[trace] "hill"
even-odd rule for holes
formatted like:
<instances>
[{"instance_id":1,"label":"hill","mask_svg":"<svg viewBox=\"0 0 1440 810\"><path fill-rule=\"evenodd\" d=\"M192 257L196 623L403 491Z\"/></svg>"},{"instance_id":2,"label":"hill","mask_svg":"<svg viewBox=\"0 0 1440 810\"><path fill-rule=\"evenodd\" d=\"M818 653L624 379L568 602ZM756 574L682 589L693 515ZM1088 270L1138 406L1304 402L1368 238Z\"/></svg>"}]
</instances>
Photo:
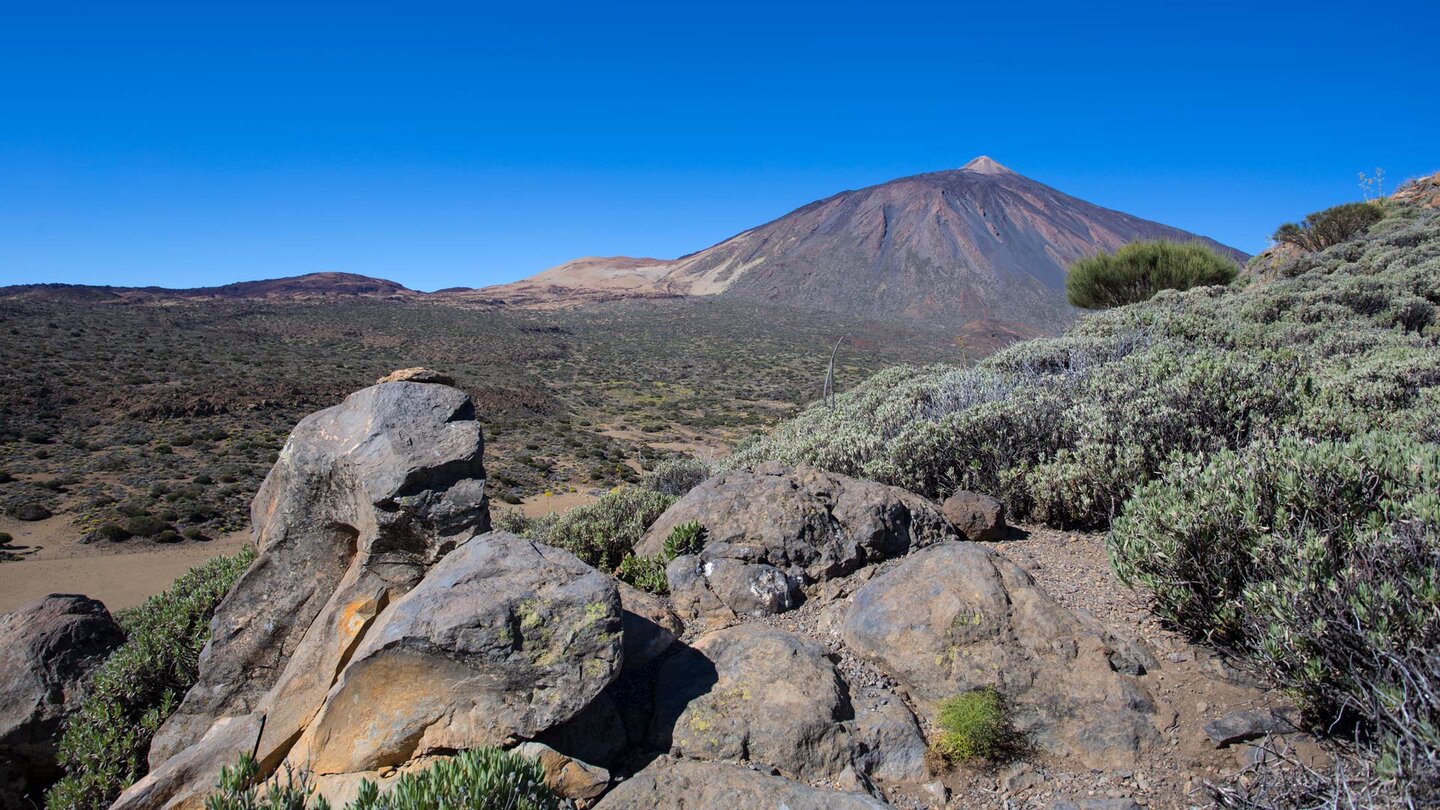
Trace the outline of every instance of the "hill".
<instances>
[{"instance_id":1,"label":"hill","mask_svg":"<svg viewBox=\"0 0 1440 810\"><path fill-rule=\"evenodd\" d=\"M1199 240L1241 261L1245 254L1189 232L1091 204L1013 172L988 157L978 157L959 169L919 175L830 196L699 252L666 263L651 259L578 260L517 283L479 291L491 299L523 303L581 300L598 295L714 295L882 320L917 320L958 325L980 320L1028 326L1051 332L1074 316L1064 299L1065 267L1075 259L1141 239Z\"/></svg>"},{"instance_id":2,"label":"hill","mask_svg":"<svg viewBox=\"0 0 1440 810\"><path fill-rule=\"evenodd\" d=\"M320 272L291 277L231 283L224 285L198 288L126 287L61 284L37 284L0 287L0 298L18 298L55 301L90 302L180 299L299 299L338 297L406 297L422 295L396 282L356 274L335 272Z\"/></svg>"}]
</instances>

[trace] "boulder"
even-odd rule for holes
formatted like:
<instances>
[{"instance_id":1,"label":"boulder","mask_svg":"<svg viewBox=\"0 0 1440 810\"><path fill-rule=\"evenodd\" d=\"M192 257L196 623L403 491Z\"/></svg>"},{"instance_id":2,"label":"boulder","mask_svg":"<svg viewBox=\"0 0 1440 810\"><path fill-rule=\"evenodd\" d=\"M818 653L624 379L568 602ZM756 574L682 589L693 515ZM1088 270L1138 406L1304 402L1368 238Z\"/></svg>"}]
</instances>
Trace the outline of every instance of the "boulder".
<instances>
[{"instance_id":1,"label":"boulder","mask_svg":"<svg viewBox=\"0 0 1440 810\"><path fill-rule=\"evenodd\" d=\"M569 553L500 531L474 537L441 560L416 587L385 609L361 642L312 723L290 753L290 762L320 775L372 770L430 754L523 741L570 719L591 703L621 670L621 601L613 581Z\"/></svg>"},{"instance_id":2,"label":"boulder","mask_svg":"<svg viewBox=\"0 0 1440 810\"><path fill-rule=\"evenodd\" d=\"M931 778L927 757L928 746L915 717L899 698L894 698L858 715L853 723L856 748L854 759L858 772L876 780L889 783L919 783Z\"/></svg>"},{"instance_id":3,"label":"boulder","mask_svg":"<svg viewBox=\"0 0 1440 810\"><path fill-rule=\"evenodd\" d=\"M40 789L59 775L55 759L64 717L78 708L84 696L85 677L125 640L124 634L101 602L83 596L54 594L30 602L0 618L0 762L9 762L7 769L27 777L16 787L22 792Z\"/></svg>"},{"instance_id":4,"label":"boulder","mask_svg":"<svg viewBox=\"0 0 1440 810\"><path fill-rule=\"evenodd\" d=\"M863 793L850 793L811 787L796 781L733 764L714 762L679 761L663 757L616 787L595 806L596 810L709 810L713 808L785 808L789 810L879 810L890 806Z\"/></svg>"},{"instance_id":5,"label":"boulder","mask_svg":"<svg viewBox=\"0 0 1440 810\"><path fill-rule=\"evenodd\" d=\"M749 471L729 471L706 480L667 510L645 534L636 548L639 555L659 555L670 532L678 525L695 520L706 529L705 547L697 554L677 557L667 569L674 604L681 615L725 619L740 615L767 615L791 609L801 603L803 586L848 574L861 567L943 541L960 538L934 504L905 490L806 467L790 468L770 462Z\"/></svg>"},{"instance_id":6,"label":"boulder","mask_svg":"<svg viewBox=\"0 0 1440 810\"><path fill-rule=\"evenodd\" d=\"M196 741L220 717L262 711L267 717L259 752L268 768L310 720L368 626L386 605L411 589L426 571L460 540L490 527L482 461L483 439L471 401L463 392L443 385L391 381L356 392L339 405L308 416L294 430L252 504L251 515L257 559L220 604L212 622L212 639L201 655L199 680L155 737L149 756L153 768Z\"/></svg>"},{"instance_id":7,"label":"boulder","mask_svg":"<svg viewBox=\"0 0 1440 810\"><path fill-rule=\"evenodd\" d=\"M653 595L624 583L617 583L623 611L622 620L624 653L623 668L628 671L643 668L666 650L684 631L684 625L664 601Z\"/></svg>"},{"instance_id":8,"label":"boulder","mask_svg":"<svg viewBox=\"0 0 1440 810\"><path fill-rule=\"evenodd\" d=\"M941 509L946 518L970 541L992 541L1002 539L1006 529L1004 504L999 499L983 494L959 490L943 502Z\"/></svg>"},{"instance_id":9,"label":"boulder","mask_svg":"<svg viewBox=\"0 0 1440 810\"><path fill-rule=\"evenodd\" d=\"M1056 603L1021 569L980 544L947 543L920 551L870 581L854 595L843 624L842 635L851 650L890 673L926 711L933 711L944 698L982 687L996 687L1009 703L1014 726L1032 745L1055 755L1076 757L1088 767L1116 767L1132 764L1138 751L1161 741L1155 721L1156 705L1139 678L1116 670L1143 670L1138 659L1154 665L1146 653L1112 637L1093 619L1075 614Z\"/></svg>"},{"instance_id":10,"label":"boulder","mask_svg":"<svg viewBox=\"0 0 1440 810\"><path fill-rule=\"evenodd\" d=\"M514 753L537 760L545 773L545 782L560 796L566 799L595 800L609 788L610 776L606 770L562 754L547 746L536 742L527 742L517 747Z\"/></svg>"},{"instance_id":11,"label":"boulder","mask_svg":"<svg viewBox=\"0 0 1440 810\"><path fill-rule=\"evenodd\" d=\"M378 379L377 384L396 382L409 382L435 384L450 386L454 385L454 379L449 375L422 367L412 367L394 371Z\"/></svg>"},{"instance_id":12,"label":"boulder","mask_svg":"<svg viewBox=\"0 0 1440 810\"><path fill-rule=\"evenodd\" d=\"M804 779L836 775L850 763L852 744L849 728L843 724L853 716L846 687L822 647L786 632L751 623L708 633L664 662L655 683L655 711L650 740L652 748L691 759L755 761Z\"/></svg>"}]
</instances>

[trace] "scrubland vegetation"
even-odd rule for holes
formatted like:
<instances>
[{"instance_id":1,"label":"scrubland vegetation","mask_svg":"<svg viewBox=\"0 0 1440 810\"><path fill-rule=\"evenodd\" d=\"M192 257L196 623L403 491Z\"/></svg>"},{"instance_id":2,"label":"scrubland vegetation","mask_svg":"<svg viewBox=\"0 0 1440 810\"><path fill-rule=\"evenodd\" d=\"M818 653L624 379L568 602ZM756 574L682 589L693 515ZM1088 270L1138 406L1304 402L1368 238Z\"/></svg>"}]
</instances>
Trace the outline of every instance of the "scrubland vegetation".
<instances>
[{"instance_id":1,"label":"scrubland vegetation","mask_svg":"<svg viewBox=\"0 0 1440 810\"><path fill-rule=\"evenodd\" d=\"M907 487L936 499L962 488L1002 495L1013 515L1061 527L1111 528L1111 557L1118 574L1152 591L1157 611L1179 627L1252 660L1295 694L1314 729L1353 741L1366 768L1283 788L1275 804L1412 802L1414 806L1440 801L1440 347L1440 214L1389 202L1382 220L1350 229L1348 240L1290 259L1264 278L1247 273L1228 285L1159 292L1149 301L1092 315L1060 338L1021 343L970 368L939 366L888 369L839 399L834 408L816 406L741 449L727 464L742 465L770 459L809 464Z\"/></svg>"},{"instance_id":2,"label":"scrubland vegetation","mask_svg":"<svg viewBox=\"0 0 1440 810\"><path fill-rule=\"evenodd\" d=\"M1067 294L1071 304L1088 309L1101 309L1148 300L1161 290L1187 290L1195 287L1227 284L1234 279L1240 269L1236 263L1199 243L1181 243L1159 240L1129 243L1112 254L1103 253L1079 260L1068 268L1066 279Z\"/></svg>"},{"instance_id":3,"label":"scrubland vegetation","mask_svg":"<svg viewBox=\"0 0 1440 810\"><path fill-rule=\"evenodd\" d=\"M718 300L631 302L549 312L476 310L431 303L357 299L285 302L198 301L137 303L0 298L0 352L21 361L0 366L0 511L24 519L67 513L96 542L183 542L247 526L249 503L294 423L397 368L421 365L447 371L474 397L486 435L487 485L495 501L512 503L546 491L635 483L658 461L726 443L792 412L819 392L825 354L838 333L866 336L840 352L842 388L889 364L926 357L962 357L951 333L915 327L867 325L838 316L796 314Z\"/></svg>"},{"instance_id":4,"label":"scrubland vegetation","mask_svg":"<svg viewBox=\"0 0 1440 810\"><path fill-rule=\"evenodd\" d=\"M67 773L48 793L46 803L51 810L99 810L109 806L121 791L146 773L148 750L155 732L172 713L198 675L198 656L210 634L209 622L216 606L254 557L248 549L234 557L213 559L177 579L170 589L115 617L128 638L91 676L87 695L79 710L66 719L58 760Z\"/></svg>"}]
</instances>

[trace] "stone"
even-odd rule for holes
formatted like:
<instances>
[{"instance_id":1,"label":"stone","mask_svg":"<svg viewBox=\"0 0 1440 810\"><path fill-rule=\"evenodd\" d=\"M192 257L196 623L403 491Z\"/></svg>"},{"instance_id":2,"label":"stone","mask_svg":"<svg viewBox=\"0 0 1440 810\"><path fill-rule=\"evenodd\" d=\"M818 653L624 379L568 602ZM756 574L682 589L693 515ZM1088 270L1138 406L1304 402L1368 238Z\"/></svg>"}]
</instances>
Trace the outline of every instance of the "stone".
<instances>
[{"instance_id":1,"label":"stone","mask_svg":"<svg viewBox=\"0 0 1440 810\"><path fill-rule=\"evenodd\" d=\"M621 601L613 581L568 552L499 531L470 539L437 563L420 584L386 608L359 645L324 704L290 754L292 764L323 774L370 770L430 754L520 742L571 719L594 700L621 670Z\"/></svg>"},{"instance_id":2,"label":"stone","mask_svg":"<svg viewBox=\"0 0 1440 810\"><path fill-rule=\"evenodd\" d=\"M484 493L483 440L472 402L462 391L441 385L395 382L368 387L347 397L341 404L306 417L295 428L251 505L252 533L258 557L215 611L212 639L201 654L198 681L155 737L149 756L153 768L198 739L218 717L261 711L268 715L260 749L263 766L272 767L314 714L362 635L385 606L412 588L435 562L462 540L489 528L488 504Z\"/></svg>"},{"instance_id":3,"label":"stone","mask_svg":"<svg viewBox=\"0 0 1440 810\"><path fill-rule=\"evenodd\" d=\"M678 556L667 570L674 605L682 617L701 616L721 620L739 615L767 615L795 608L801 601L803 587L847 575L862 567L942 541L958 539L958 535L937 508L926 499L901 489L806 467L789 468L769 462L750 471L731 471L712 477L686 494L660 517L637 544L637 554L659 555L670 532L680 524L695 520L706 529L705 545L698 554Z\"/></svg>"},{"instance_id":4,"label":"stone","mask_svg":"<svg viewBox=\"0 0 1440 810\"><path fill-rule=\"evenodd\" d=\"M412 367L394 371L378 379L377 384L396 382L410 382L453 386L455 381L451 376L422 367Z\"/></svg>"},{"instance_id":5,"label":"stone","mask_svg":"<svg viewBox=\"0 0 1440 810\"><path fill-rule=\"evenodd\" d=\"M212 725L201 739L164 763L124 791L109 810L201 810L217 782L222 768L232 766L242 754L251 754L259 738L264 719L260 713L223 718Z\"/></svg>"},{"instance_id":6,"label":"stone","mask_svg":"<svg viewBox=\"0 0 1440 810\"><path fill-rule=\"evenodd\" d=\"M628 780L621 783L595 805L595 810L701 810L705 808L785 808L789 810L878 810L890 806L864 793L851 793L810 787L799 782L729 763L688 761L660 758Z\"/></svg>"},{"instance_id":7,"label":"stone","mask_svg":"<svg viewBox=\"0 0 1440 810\"><path fill-rule=\"evenodd\" d=\"M896 698L858 715L853 724L854 733L859 749L854 758L861 771L874 779L888 783L919 783L932 777L927 761L927 744L915 717L903 703Z\"/></svg>"},{"instance_id":8,"label":"stone","mask_svg":"<svg viewBox=\"0 0 1440 810\"><path fill-rule=\"evenodd\" d=\"M60 775L55 758L65 716L79 708L84 697L86 676L126 639L123 632L100 601L78 595L54 594L32 601L0 617L0 763L8 763L4 770L16 772L18 777L6 780L21 795L40 789Z\"/></svg>"},{"instance_id":9,"label":"stone","mask_svg":"<svg viewBox=\"0 0 1440 810\"><path fill-rule=\"evenodd\" d=\"M706 634L664 661L655 684L655 714L650 737L651 747L690 759L752 761L775 767L788 775L807 780L836 775L850 764L852 744L848 728L843 723L853 715L842 680L822 648L787 632L757 624L744 624Z\"/></svg>"},{"instance_id":10,"label":"stone","mask_svg":"<svg viewBox=\"0 0 1440 810\"><path fill-rule=\"evenodd\" d=\"M563 799L595 800L602 796L609 786L611 779L607 770L575 759L558 752L548 746L535 742L528 742L515 747L515 753L538 760L545 774L546 783Z\"/></svg>"},{"instance_id":11,"label":"stone","mask_svg":"<svg viewBox=\"0 0 1440 810\"><path fill-rule=\"evenodd\" d=\"M943 699L977 688L995 687L1007 701L1014 729L1039 749L1061 756L1073 756L1088 767L1105 768L1132 765L1137 753L1162 741L1156 725L1157 704L1138 678L1115 670L1144 655L1107 632L1093 618L1076 614L1059 605L1017 566L978 543L956 541L920 550L870 581L853 596L841 633L852 652L882 668L898 681L923 710L934 712Z\"/></svg>"},{"instance_id":12,"label":"stone","mask_svg":"<svg viewBox=\"0 0 1440 810\"><path fill-rule=\"evenodd\" d=\"M1141 810L1141 806L1132 798L1086 798L1075 801L1060 800L1050 804L1050 810Z\"/></svg>"},{"instance_id":13,"label":"stone","mask_svg":"<svg viewBox=\"0 0 1440 810\"><path fill-rule=\"evenodd\" d=\"M643 668L666 650L685 630L683 622L660 598L624 583L618 584L623 613L622 618L624 657L623 669L634 670Z\"/></svg>"},{"instance_id":14,"label":"stone","mask_svg":"<svg viewBox=\"0 0 1440 810\"><path fill-rule=\"evenodd\" d=\"M1236 743L1252 740L1269 735L1292 733L1298 730L1293 722L1278 713L1268 709L1260 710L1244 710L1232 712L1203 726L1205 734L1217 748L1223 748Z\"/></svg>"},{"instance_id":15,"label":"stone","mask_svg":"<svg viewBox=\"0 0 1440 810\"><path fill-rule=\"evenodd\" d=\"M1003 539L1006 530L1004 502L991 496L967 491L957 491L943 502L941 510L945 517L970 541L993 541Z\"/></svg>"}]
</instances>

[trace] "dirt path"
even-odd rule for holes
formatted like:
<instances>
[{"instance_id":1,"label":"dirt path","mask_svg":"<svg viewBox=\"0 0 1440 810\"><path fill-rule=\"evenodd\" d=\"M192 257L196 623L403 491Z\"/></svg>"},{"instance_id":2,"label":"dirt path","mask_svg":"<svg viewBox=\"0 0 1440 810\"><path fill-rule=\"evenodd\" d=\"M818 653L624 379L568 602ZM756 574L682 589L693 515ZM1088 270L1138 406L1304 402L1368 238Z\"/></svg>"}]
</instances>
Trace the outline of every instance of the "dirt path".
<instances>
[{"instance_id":1,"label":"dirt path","mask_svg":"<svg viewBox=\"0 0 1440 810\"><path fill-rule=\"evenodd\" d=\"M13 535L13 545L23 557L19 561L0 562L0 613L8 612L31 600L52 593L78 593L102 600L111 611L138 605L148 597L162 591L187 570L213 557L238 552L248 540L248 531L232 533L205 542L187 541L167 546L134 539L122 544L83 544L68 519L62 516L29 524L0 517L0 530Z\"/></svg>"}]
</instances>

